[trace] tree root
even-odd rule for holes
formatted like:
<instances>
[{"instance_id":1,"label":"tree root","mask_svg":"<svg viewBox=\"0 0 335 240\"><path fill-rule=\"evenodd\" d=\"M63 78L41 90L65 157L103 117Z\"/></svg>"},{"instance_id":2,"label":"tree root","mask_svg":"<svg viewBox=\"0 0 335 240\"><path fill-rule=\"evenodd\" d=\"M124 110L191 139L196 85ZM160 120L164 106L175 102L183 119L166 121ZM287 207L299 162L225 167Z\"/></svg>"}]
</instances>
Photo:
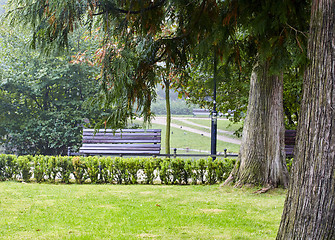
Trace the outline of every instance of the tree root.
<instances>
[{"instance_id":1,"label":"tree root","mask_svg":"<svg viewBox=\"0 0 335 240\"><path fill-rule=\"evenodd\" d=\"M220 187L224 187L234 182L234 178L231 174L224 182L224 183L221 184Z\"/></svg>"},{"instance_id":2,"label":"tree root","mask_svg":"<svg viewBox=\"0 0 335 240\"><path fill-rule=\"evenodd\" d=\"M265 193L274 188L273 186L267 186L269 187L265 187L254 192L252 193L256 194L260 194Z\"/></svg>"}]
</instances>

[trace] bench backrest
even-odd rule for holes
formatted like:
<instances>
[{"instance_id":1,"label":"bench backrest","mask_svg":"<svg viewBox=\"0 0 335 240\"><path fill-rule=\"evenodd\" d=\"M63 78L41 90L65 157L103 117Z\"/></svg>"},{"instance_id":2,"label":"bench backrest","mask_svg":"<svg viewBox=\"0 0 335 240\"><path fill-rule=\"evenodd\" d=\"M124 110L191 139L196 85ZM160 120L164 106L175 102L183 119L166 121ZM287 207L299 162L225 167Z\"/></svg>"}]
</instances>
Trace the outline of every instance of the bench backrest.
<instances>
[{"instance_id":1,"label":"bench backrest","mask_svg":"<svg viewBox=\"0 0 335 240\"><path fill-rule=\"evenodd\" d=\"M193 109L193 115L210 115L211 114L210 110L206 109Z\"/></svg>"},{"instance_id":2,"label":"bench backrest","mask_svg":"<svg viewBox=\"0 0 335 240\"><path fill-rule=\"evenodd\" d=\"M285 133L285 148L286 156L288 157L292 157L294 154L294 149L296 137L296 130L286 130Z\"/></svg>"},{"instance_id":3,"label":"bench backrest","mask_svg":"<svg viewBox=\"0 0 335 240\"><path fill-rule=\"evenodd\" d=\"M125 154L136 155L136 154L140 155L144 154L153 155L157 155L160 153L161 145L161 129L124 129L120 130L104 129L100 129L96 133L94 129L83 129L83 144L79 151L79 154L92 155L120 155Z\"/></svg>"}]
</instances>

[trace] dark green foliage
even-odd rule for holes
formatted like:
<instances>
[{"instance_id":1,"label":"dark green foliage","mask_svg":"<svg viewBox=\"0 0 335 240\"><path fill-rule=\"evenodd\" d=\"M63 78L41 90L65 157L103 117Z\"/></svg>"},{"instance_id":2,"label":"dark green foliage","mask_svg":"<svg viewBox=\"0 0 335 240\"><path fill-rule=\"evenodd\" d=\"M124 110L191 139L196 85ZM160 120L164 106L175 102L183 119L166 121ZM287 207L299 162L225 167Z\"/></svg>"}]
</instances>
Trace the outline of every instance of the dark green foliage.
<instances>
[{"instance_id":1,"label":"dark green foliage","mask_svg":"<svg viewBox=\"0 0 335 240\"><path fill-rule=\"evenodd\" d=\"M286 162L289 173L290 172L292 168L293 160L295 159L291 158L286 158Z\"/></svg>"},{"instance_id":2,"label":"dark green foliage","mask_svg":"<svg viewBox=\"0 0 335 240\"><path fill-rule=\"evenodd\" d=\"M100 167L101 171L100 178L100 182L105 183L113 183L112 165L111 163L112 161L111 157L105 158L100 158Z\"/></svg>"},{"instance_id":3,"label":"dark green foliage","mask_svg":"<svg viewBox=\"0 0 335 240\"><path fill-rule=\"evenodd\" d=\"M199 159L201 160L197 161L196 168L197 180L200 181L201 184L204 184L205 182L206 166L206 160L204 159Z\"/></svg>"},{"instance_id":4,"label":"dark green foliage","mask_svg":"<svg viewBox=\"0 0 335 240\"><path fill-rule=\"evenodd\" d=\"M0 31L2 39L1 45L2 51L0 55L0 120L0 136L5 145L7 153L25 154L66 155L68 146L76 148L81 144L81 137L82 127L89 121L94 125L106 112L88 104L88 100L99 92L99 86L93 76L97 73L97 69L85 64L70 64L70 55L54 57L40 56L37 52L24 48L27 41L23 35Z\"/></svg>"},{"instance_id":5,"label":"dark green foliage","mask_svg":"<svg viewBox=\"0 0 335 240\"><path fill-rule=\"evenodd\" d=\"M92 183L98 183L99 176L100 172L100 162L98 157L94 157L90 156L91 157L87 157L85 162L86 162L87 173Z\"/></svg>"},{"instance_id":6,"label":"dark green foliage","mask_svg":"<svg viewBox=\"0 0 335 240\"><path fill-rule=\"evenodd\" d=\"M21 178L26 182L33 180L39 183L46 181L52 183L71 183L71 177L77 184L90 183L130 184L154 184L159 182L162 184L213 184L218 183L225 179L229 174L233 167L234 161L229 159L218 159L212 162L212 158L195 160L187 159L144 158L96 157L84 157L78 156L74 157L50 156L45 156L39 155L34 157L30 155L17 157L12 155L0 155L1 176L0 180L4 180ZM4 176L11 176L10 178Z\"/></svg>"},{"instance_id":7,"label":"dark green foliage","mask_svg":"<svg viewBox=\"0 0 335 240\"><path fill-rule=\"evenodd\" d=\"M58 173L60 177L60 181L63 183L70 183L70 176L74 169L73 165L71 161L71 157L57 157L57 165Z\"/></svg>"},{"instance_id":8,"label":"dark green foliage","mask_svg":"<svg viewBox=\"0 0 335 240\"><path fill-rule=\"evenodd\" d=\"M40 155L36 156L33 159L34 165L33 163L34 169L34 177L38 183L39 183L45 180L46 170L47 165L46 158L44 156Z\"/></svg>"},{"instance_id":9,"label":"dark green foliage","mask_svg":"<svg viewBox=\"0 0 335 240\"><path fill-rule=\"evenodd\" d=\"M46 176L48 177L49 181L55 182L55 180L57 176L58 171L57 164L57 160L55 156L46 156L46 157L45 161L47 165L46 166Z\"/></svg>"},{"instance_id":10,"label":"dark green foliage","mask_svg":"<svg viewBox=\"0 0 335 240\"><path fill-rule=\"evenodd\" d=\"M138 182L138 173L142 166L140 158L137 158L133 159L129 158L130 159L126 159L128 168L129 182L131 184L137 184Z\"/></svg>"},{"instance_id":11,"label":"dark green foliage","mask_svg":"<svg viewBox=\"0 0 335 240\"><path fill-rule=\"evenodd\" d=\"M168 161L159 161L159 173L160 179L162 184L170 184L171 182L170 177L171 171L169 165L170 167L170 162Z\"/></svg>"},{"instance_id":12,"label":"dark green foliage","mask_svg":"<svg viewBox=\"0 0 335 240\"><path fill-rule=\"evenodd\" d=\"M25 182L29 182L32 175L32 157L30 156L19 156L16 161L17 161L18 169L19 170L18 173Z\"/></svg>"},{"instance_id":13,"label":"dark green foliage","mask_svg":"<svg viewBox=\"0 0 335 240\"><path fill-rule=\"evenodd\" d=\"M84 157L73 157L72 160L73 169L73 173L75 180L77 184L81 184L85 182L85 181L88 177L87 171L86 160Z\"/></svg>"},{"instance_id":14,"label":"dark green foliage","mask_svg":"<svg viewBox=\"0 0 335 240\"><path fill-rule=\"evenodd\" d=\"M158 166L156 160L153 158L149 158L147 159L143 159L142 162L143 169L145 177L145 183L148 184L152 184L154 183L155 175L154 173Z\"/></svg>"},{"instance_id":15,"label":"dark green foliage","mask_svg":"<svg viewBox=\"0 0 335 240\"><path fill-rule=\"evenodd\" d=\"M113 160L113 164L110 165L111 173L112 177L113 176L112 181L112 183L114 179L117 184L122 184L125 176L126 174L126 170L125 165L122 158L114 158ZM126 184L128 181L128 179L125 179Z\"/></svg>"},{"instance_id":16,"label":"dark green foliage","mask_svg":"<svg viewBox=\"0 0 335 240\"><path fill-rule=\"evenodd\" d=\"M228 178L229 174L232 170L235 164L235 159L231 159L230 161L220 161L216 159L214 163L214 168L216 172L216 177L218 182L222 182L226 180Z\"/></svg>"},{"instance_id":17,"label":"dark green foliage","mask_svg":"<svg viewBox=\"0 0 335 240\"><path fill-rule=\"evenodd\" d=\"M18 167L15 155L8 155L2 154L1 156L0 154L1 171L1 179L4 180L8 180L15 179L17 174L18 174Z\"/></svg>"}]
</instances>

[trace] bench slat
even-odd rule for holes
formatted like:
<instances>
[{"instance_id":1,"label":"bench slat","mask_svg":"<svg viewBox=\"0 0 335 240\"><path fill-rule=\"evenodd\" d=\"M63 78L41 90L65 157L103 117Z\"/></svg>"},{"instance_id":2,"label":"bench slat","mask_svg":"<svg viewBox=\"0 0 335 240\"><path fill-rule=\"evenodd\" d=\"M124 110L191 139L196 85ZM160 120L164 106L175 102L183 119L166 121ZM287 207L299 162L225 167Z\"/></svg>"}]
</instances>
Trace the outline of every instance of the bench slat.
<instances>
[{"instance_id":1,"label":"bench slat","mask_svg":"<svg viewBox=\"0 0 335 240\"><path fill-rule=\"evenodd\" d=\"M113 154L158 154L156 155L160 154L160 151L142 151L124 150L121 151L117 150L84 150L80 150L79 153L82 154L90 154L94 155Z\"/></svg>"},{"instance_id":2,"label":"bench slat","mask_svg":"<svg viewBox=\"0 0 335 240\"><path fill-rule=\"evenodd\" d=\"M160 132L163 130L159 129L124 129L120 130L104 129L98 129L97 131L94 129L83 129L83 132L87 132L87 133L91 132L92 133L96 132L103 133L127 133L131 132L138 133L149 133Z\"/></svg>"},{"instance_id":3,"label":"bench slat","mask_svg":"<svg viewBox=\"0 0 335 240\"><path fill-rule=\"evenodd\" d=\"M101 139L103 140L95 139L86 139L88 140L83 140L83 143L102 143L100 144L107 143L113 144L122 143L155 143L159 143L162 141L159 139L152 140L150 139L145 140L141 139L136 140L134 139L130 141L129 139L118 139L112 140L114 139L108 140Z\"/></svg>"},{"instance_id":4,"label":"bench slat","mask_svg":"<svg viewBox=\"0 0 335 240\"><path fill-rule=\"evenodd\" d=\"M105 144L103 145L98 144L94 144L92 145L86 145L80 148L82 150L127 150L129 149L138 151L145 150L160 150L160 145L154 146L156 145L138 146L131 146L134 144L125 144L122 146L113 146L112 144L109 146Z\"/></svg>"},{"instance_id":5,"label":"bench slat","mask_svg":"<svg viewBox=\"0 0 335 240\"><path fill-rule=\"evenodd\" d=\"M157 132L149 133L114 133L101 133L99 132L95 134L92 132L86 133L88 132L83 132L83 136L107 136L105 137L112 136L122 137L129 136L136 136L140 137L153 136L161 136L161 133L155 133Z\"/></svg>"},{"instance_id":6,"label":"bench slat","mask_svg":"<svg viewBox=\"0 0 335 240\"><path fill-rule=\"evenodd\" d=\"M161 137L159 136L136 136L138 135L130 136L132 135L126 136L115 136L112 135L108 136L83 136L83 138L87 138L87 139L91 138L102 139L157 139Z\"/></svg>"},{"instance_id":7,"label":"bench slat","mask_svg":"<svg viewBox=\"0 0 335 240\"><path fill-rule=\"evenodd\" d=\"M94 146L105 147L112 147L116 148L121 147L131 147L129 146L136 147L140 147L138 148L144 147L142 148L149 147L161 147L161 144L83 144L82 147L89 147L93 146L94 148Z\"/></svg>"}]
</instances>

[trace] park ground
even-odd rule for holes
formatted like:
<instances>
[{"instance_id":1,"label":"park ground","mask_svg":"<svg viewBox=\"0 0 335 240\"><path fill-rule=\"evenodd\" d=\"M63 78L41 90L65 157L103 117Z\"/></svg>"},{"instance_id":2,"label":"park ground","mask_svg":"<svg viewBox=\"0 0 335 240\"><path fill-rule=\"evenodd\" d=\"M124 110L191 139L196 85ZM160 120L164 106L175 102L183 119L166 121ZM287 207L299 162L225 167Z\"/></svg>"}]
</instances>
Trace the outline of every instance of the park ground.
<instances>
[{"instance_id":1,"label":"park ground","mask_svg":"<svg viewBox=\"0 0 335 240\"><path fill-rule=\"evenodd\" d=\"M255 188L235 188L228 186L223 188L218 185L175 186L169 185L107 185L45 184L9 182L0 182L0 209L1 213L0 230L0 239L134 239L252 239L262 240L275 239L279 225L285 197L285 191L281 189L272 190L266 194L254 194Z\"/></svg>"},{"instance_id":2,"label":"park ground","mask_svg":"<svg viewBox=\"0 0 335 240\"><path fill-rule=\"evenodd\" d=\"M177 148L178 153L183 153L187 152L192 153L210 153L210 137L211 119L208 117L177 116L176 116L172 116L171 131L171 149ZM227 119L223 118L219 118L218 121L217 151L222 154L226 148L230 153L238 153L241 140L233 134L242 126L242 123L233 123ZM156 116L151 123L150 128L162 129L162 153L165 153L165 136L166 116ZM134 122L137 123L141 123L141 119Z\"/></svg>"}]
</instances>

